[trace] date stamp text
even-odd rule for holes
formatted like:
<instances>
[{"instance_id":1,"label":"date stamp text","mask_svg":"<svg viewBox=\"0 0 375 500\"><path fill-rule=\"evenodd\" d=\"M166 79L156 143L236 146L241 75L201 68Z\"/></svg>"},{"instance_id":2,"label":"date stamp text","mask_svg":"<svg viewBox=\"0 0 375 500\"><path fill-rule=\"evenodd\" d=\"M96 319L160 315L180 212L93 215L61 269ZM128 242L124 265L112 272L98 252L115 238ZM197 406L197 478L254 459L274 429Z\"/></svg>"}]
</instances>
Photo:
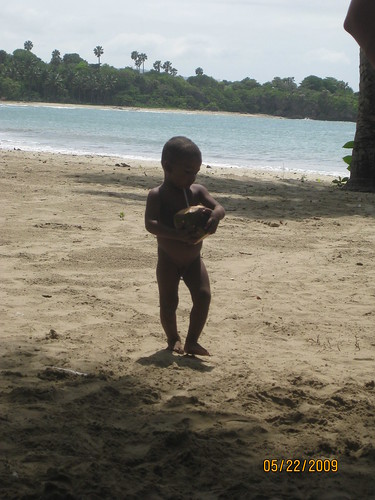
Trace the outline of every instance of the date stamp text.
<instances>
[{"instance_id":1,"label":"date stamp text","mask_svg":"<svg viewBox=\"0 0 375 500\"><path fill-rule=\"evenodd\" d=\"M263 470L267 473L278 473L282 472L293 473L338 473L338 459L265 459L263 462Z\"/></svg>"}]
</instances>

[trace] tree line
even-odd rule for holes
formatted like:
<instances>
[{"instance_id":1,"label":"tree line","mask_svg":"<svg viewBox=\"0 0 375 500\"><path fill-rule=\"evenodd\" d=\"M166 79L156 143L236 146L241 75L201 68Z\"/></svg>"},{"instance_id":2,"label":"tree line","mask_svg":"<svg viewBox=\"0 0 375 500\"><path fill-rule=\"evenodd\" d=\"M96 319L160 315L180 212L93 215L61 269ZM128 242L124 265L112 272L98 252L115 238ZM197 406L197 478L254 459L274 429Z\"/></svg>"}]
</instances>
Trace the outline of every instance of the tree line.
<instances>
[{"instance_id":1,"label":"tree line","mask_svg":"<svg viewBox=\"0 0 375 500\"><path fill-rule=\"evenodd\" d=\"M51 59L47 64L32 52L33 45L31 41L25 41L23 49L16 49L12 54L0 49L0 100L12 100L104 105L193 110L222 111L256 114L265 114L290 118L305 118L327 120L355 121L357 116L358 96L346 83L331 77L321 78L313 75L307 76L298 86L293 77L284 78L276 77L271 81L261 84L254 79L248 77L240 81L218 81L206 75L201 67L197 67L195 75L187 78L178 75L177 70L170 61L155 61L151 70L145 71L144 64L147 59L147 54L132 51L130 55L135 67L116 68L107 64L102 64L103 47L99 45L92 50L98 59L98 64L90 64L76 53L61 54L57 49L52 52Z\"/></svg>"}]
</instances>

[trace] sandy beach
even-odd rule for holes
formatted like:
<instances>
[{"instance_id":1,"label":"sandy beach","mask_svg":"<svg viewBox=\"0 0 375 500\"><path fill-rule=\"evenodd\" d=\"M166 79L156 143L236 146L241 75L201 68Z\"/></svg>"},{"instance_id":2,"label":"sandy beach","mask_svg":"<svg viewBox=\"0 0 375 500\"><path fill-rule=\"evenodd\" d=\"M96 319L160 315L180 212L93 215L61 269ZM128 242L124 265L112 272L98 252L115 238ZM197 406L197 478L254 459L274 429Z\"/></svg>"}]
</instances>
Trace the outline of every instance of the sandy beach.
<instances>
[{"instance_id":1,"label":"sandy beach","mask_svg":"<svg viewBox=\"0 0 375 500\"><path fill-rule=\"evenodd\" d=\"M373 260L375 244L375 195L345 192L333 186L332 178L202 167L199 179L226 209L227 215L214 235L204 240L203 255L211 280L212 304L201 342L213 355L207 359L181 356L165 351L166 343L160 324L156 278L156 240L144 228L144 208L148 190L162 182L162 170L158 164L120 161L114 158L0 151L0 331L1 348L0 367L0 499L8 499L341 499L374 498L375 484L375 273ZM182 283L178 318L181 337L185 337L190 309L190 297Z\"/></svg>"}]
</instances>

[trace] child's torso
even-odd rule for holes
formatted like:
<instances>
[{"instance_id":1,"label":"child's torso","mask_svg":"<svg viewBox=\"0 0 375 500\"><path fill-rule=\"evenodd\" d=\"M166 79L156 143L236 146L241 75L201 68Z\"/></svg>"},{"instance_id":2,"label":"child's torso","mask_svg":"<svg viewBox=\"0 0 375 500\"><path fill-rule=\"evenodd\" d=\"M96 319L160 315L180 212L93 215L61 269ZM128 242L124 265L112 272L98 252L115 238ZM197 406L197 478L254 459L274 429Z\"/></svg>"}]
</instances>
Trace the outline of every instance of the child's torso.
<instances>
[{"instance_id":1,"label":"child's torso","mask_svg":"<svg viewBox=\"0 0 375 500\"><path fill-rule=\"evenodd\" d=\"M159 191L160 201L160 222L169 227L174 228L174 215L180 210L199 203L198 191L193 184L190 188L185 190L186 198L182 189L171 194L171 192L161 186ZM188 244L182 241L158 237L158 245L168 256L174 264L180 267L186 266L198 257L202 246L201 242L195 245Z\"/></svg>"},{"instance_id":2,"label":"child's torso","mask_svg":"<svg viewBox=\"0 0 375 500\"><path fill-rule=\"evenodd\" d=\"M174 227L174 216L178 211L191 206L195 205L199 203L197 190L195 189L193 184L190 189L180 190L173 194L173 195L161 186L159 191L160 201L160 221L164 224L169 227Z\"/></svg>"}]
</instances>

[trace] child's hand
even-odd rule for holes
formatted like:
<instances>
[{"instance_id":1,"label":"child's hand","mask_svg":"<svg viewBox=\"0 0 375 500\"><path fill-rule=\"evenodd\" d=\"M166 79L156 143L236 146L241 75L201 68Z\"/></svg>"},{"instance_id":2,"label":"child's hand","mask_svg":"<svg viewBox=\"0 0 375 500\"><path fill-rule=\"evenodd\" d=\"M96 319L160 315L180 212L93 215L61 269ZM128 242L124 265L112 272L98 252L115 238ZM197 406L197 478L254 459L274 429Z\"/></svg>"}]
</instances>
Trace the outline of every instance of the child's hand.
<instances>
[{"instance_id":1,"label":"child's hand","mask_svg":"<svg viewBox=\"0 0 375 500\"><path fill-rule=\"evenodd\" d=\"M214 234L216 232L220 219L215 216L212 210L208 209L205 210L210 210L211 214L210 218L208 220L206 225L204 229L210 234Z\"/></svg>"}]
</instances>

